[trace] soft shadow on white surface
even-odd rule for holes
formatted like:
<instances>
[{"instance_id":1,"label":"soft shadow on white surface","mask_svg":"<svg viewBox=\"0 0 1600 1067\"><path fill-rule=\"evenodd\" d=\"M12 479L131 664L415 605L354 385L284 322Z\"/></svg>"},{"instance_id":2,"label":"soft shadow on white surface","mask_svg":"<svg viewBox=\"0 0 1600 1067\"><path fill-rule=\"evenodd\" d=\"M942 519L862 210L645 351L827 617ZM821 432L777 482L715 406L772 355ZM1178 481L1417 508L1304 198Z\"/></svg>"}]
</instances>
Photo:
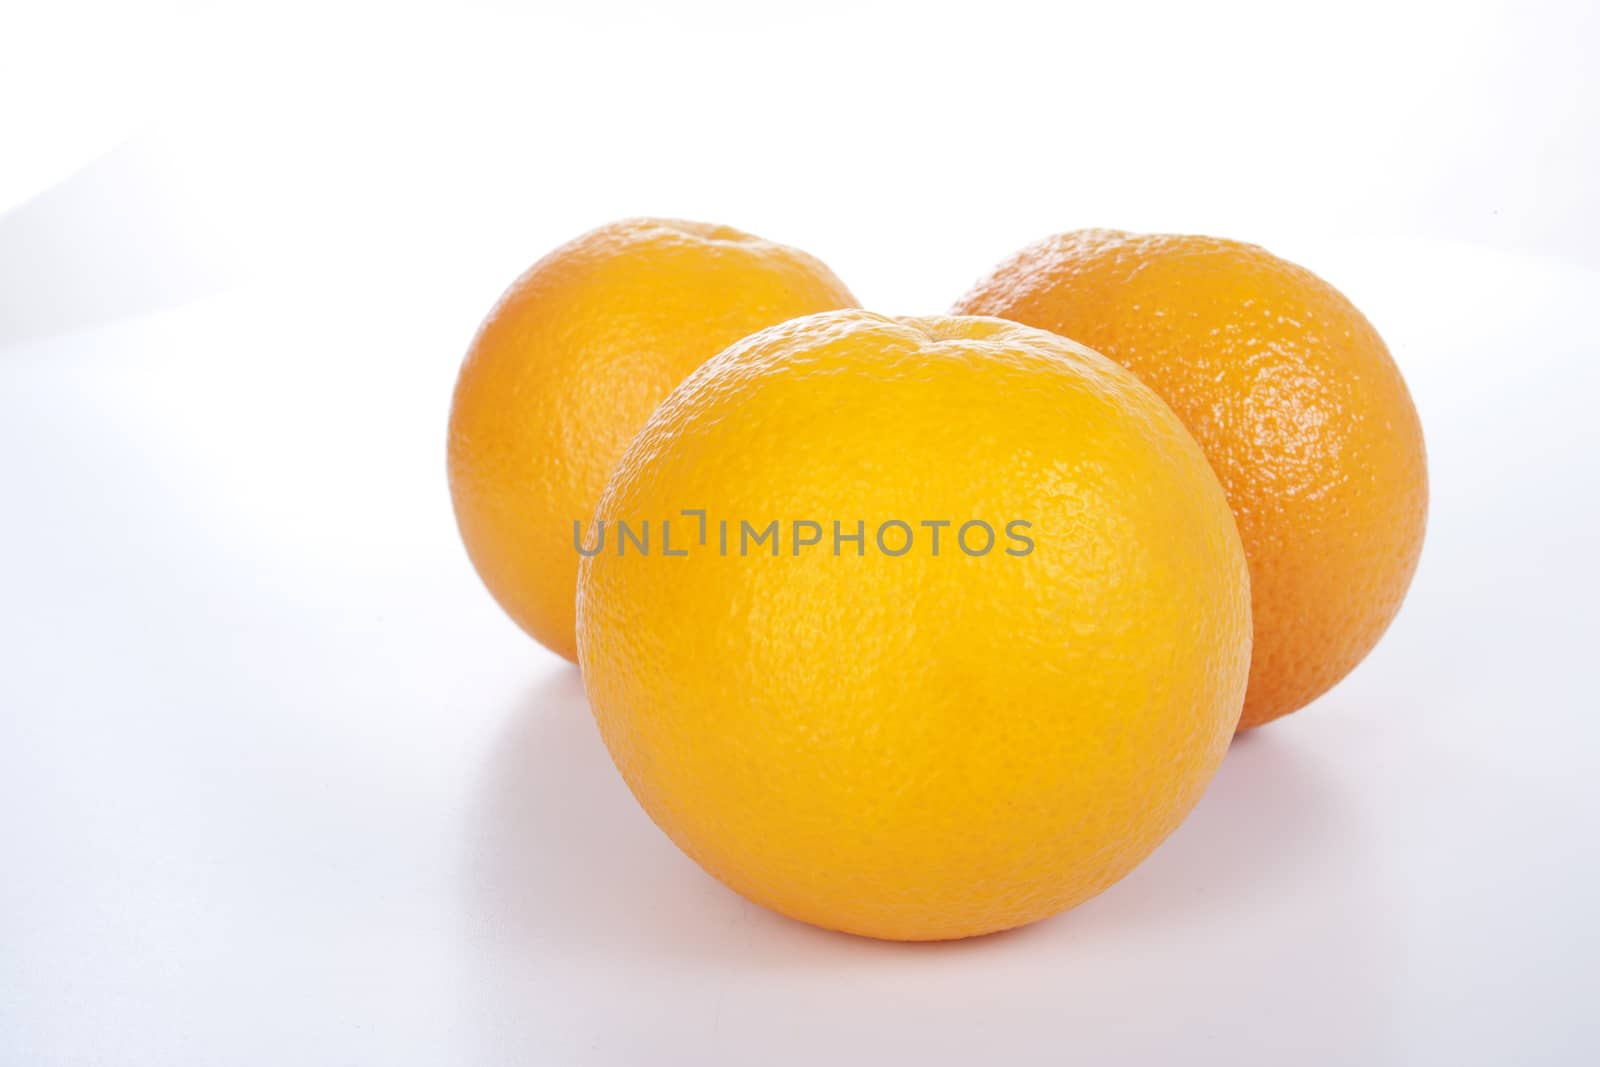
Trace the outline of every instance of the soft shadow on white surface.
<instances>
[{"instance_id":1,"label":"soft shadow on white surface","mask_svg":"<svg viewBox=\"0 0 1600 1067\"><path fill-rule=\"evenodd\" d=\"M649 821L610 762L588 708L577 668L564 665L511 710L489 766L475 870L480 912L489 923L482 932L497 950L517 954L569 953L586 958L701 958L730 950L729 935L739 921L740 900L705 875ZM783 922L762 912L759 921Z\"/></svg>"},{"instance_id":2,"label":"soft shadow on white surface","mask_svg":"<svg viewBox=\"0 0 1600 1067\"><path fill-rule=\"evenodd\" d=\"M1084 921L1095 928L1197 918L1219 911L1217 896L1277 882L1329 847L1341 833L1352 829L1353 812L1341 800L1323 768L1269 727L1236 736L1225 763L1193 814L1139 869L1087 905L1092 915ZM1060 921L1072 923L1078 914L1070 913Z\"/></svg>"},{"instance_id":3,"label":"soft shadow on white surface","mask_svg":"<svg viewBox=\"0 0 1600 1067\"><path fill-rule=\"evenodd\" d=\"M610 761L591 717L576 668L563 667L513 710L493 757L477 862L478 887L496 924L490 934L505 947L532 949L556 945L635 958L648 954L700 957L727 953L754 962L725 936L731 925L760 924L839 945L896 946L810 928L750 904L715 882L677 849L638 806ZM1225 893L1293 868L1301 859L1321 851L1346 817L1317 766L1267 728L1237 737L1224 767L1193 816L1132 875L1082 908L1039 924L1095 928L1205 913L1214 892ZM978 945L1021 933L941 944L905 946L913 951Z\"/></svg>"},{"instance_id":4,"label":"soft shadow on white surface","mask_svg":"<svg viewBox=\"0 0 1600 1067\"><path fill-rule=\"evenodd\" d=\"M511 708L485 773L469 869L468 911L473 929L466 1009L486 1062L503 1062L562 1049L577 1062L798 1062L864 1043L891 1057L914 1049L923 1062L959 1062L1007 1048L1012 1035L1035 1043L1009 1049L1013 1057L1175 1055L1191 1040L1200 1015L1207 1033L1236 1032L1231 1048L1288 1055L1302 1047L1285 1025L1257 1028L1246 1023L1249 1003L1282 998L1283 986L1305 986L1308 1028L1330 994L1337 999L1342 1025L1317 1037L1318 1050L1356 1057L1378 1055L1384 1008L1382 891L1363 852L1362 816L1316 756L1271 729L1241 738L1193 817L1125 881L1076 910L1020 930L960 942L897 945L823 931L776 916L723 888L678 851L637 806L609 759L589 714L576 669L564 668ZM1038 1046L1039 1027L1062 1027L1059 1045Z\"/></svg>"}]
</instances>

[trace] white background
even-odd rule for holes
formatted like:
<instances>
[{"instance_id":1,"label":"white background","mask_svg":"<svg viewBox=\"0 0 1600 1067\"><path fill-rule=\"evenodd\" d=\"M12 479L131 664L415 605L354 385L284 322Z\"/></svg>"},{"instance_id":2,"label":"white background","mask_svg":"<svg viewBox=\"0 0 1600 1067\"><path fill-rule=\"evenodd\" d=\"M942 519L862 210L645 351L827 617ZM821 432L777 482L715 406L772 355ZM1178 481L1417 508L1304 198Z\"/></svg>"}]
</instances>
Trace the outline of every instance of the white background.
<instances>
[{"instance_id":1,"label":"white background","mask_svg":"<svg viewBox=\"0 0 1600 1067\"><path fill-rule=\"evenodd\" d=\"M1592 1063L1600 1056L1595 639L1600 270L1600 17L1595 4L899 4L824 2L799 6L593 4L538 11L14 6L0 31L0 984L0 1064L1406 1063ZM1240 741L1190 822L1129 879L1076 911L1015 933L951 945L894 946L820 932L764 913L700 874L639 812L599 746L575 671L521 637L478 586L453 531L442 465L449 386L474 325L511 277L553 245L603 220L641 212L713 219L805 247L828 261L870 307L892 313L939 312L1002 255L1047 232L1086 225L1217 233L1258 241L1334 280L1377 322L1409 378L1427 433L1433 481L1429 537L1410 600L1382 646L1346 683L1302 713Z\"/></svg>"}]
</instances>

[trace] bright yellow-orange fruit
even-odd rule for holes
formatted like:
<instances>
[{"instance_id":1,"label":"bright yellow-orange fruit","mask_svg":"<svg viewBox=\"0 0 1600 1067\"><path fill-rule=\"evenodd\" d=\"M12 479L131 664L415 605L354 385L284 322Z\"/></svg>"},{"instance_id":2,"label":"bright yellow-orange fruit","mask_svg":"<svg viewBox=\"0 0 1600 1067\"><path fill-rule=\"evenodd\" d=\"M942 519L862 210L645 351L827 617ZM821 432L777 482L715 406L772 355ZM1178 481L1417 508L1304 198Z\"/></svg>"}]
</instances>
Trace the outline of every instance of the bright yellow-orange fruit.
<instances>
[{"instance_id":1,"label":"bright yellow-orange fruit","mask_svg":"<svg viewBox=\"0 0 1600 1067\"><path fill-rule=\"evenodd\" d=\"M651 818L712 875L757 902L807 923L885 939L956 939L1022 925L1081 902L1120 879L1177 827L1210 781L1237 724L1250 651L1248 580L1242 548L1222 490L1193 439L1156 395L1120 366L1054 335L989 318L902 319L846 310L801 318L743 339L691 375L659 408L616 468L587 539L577 607L580 660L594 715L616 764Z\"/></svg>"},{"instance_id":2,"label":"bright yellow-orange fruit","mask_svg":"<svg viewBox=\"0 0 1600 1067\"><path fill-rule=\"evenodd\" d=\"M1252 245L1212 238L1085 230L1049 237L1010 258L955 305L958 312L999 316L1071 337L1129 368L1166 400L1195 435L1228 493L1250 565L1255 631L1254 656L1241 724L1246 729L1297 710L1333 686L1367 655L1397 613L1419 558L1427 510L1427 477L1422 430L1411 398L1389 351L1371 324L1340 292L1314 274Z\"/></svg>"},{"instance_id":3,"label":"bright yellow-orange fruit","mask_svg":"<svg viewBox=\"0 0 1600 1067\"><path fill-rule=\"evenodd\" d=\"M575 522L587 524L614 463L659 401L695 367L744 335L796 316L857 305L853 296L826 266L806 253L723 226L671 219L629 219L600 227L554 250L517 279L484 321L465 359L455 391L449 430L449 478L459 530L479 575L504 610L530 635L567 659L575 659L574 602L578 556L573 547Z\"/></svg>"}]
</instances>

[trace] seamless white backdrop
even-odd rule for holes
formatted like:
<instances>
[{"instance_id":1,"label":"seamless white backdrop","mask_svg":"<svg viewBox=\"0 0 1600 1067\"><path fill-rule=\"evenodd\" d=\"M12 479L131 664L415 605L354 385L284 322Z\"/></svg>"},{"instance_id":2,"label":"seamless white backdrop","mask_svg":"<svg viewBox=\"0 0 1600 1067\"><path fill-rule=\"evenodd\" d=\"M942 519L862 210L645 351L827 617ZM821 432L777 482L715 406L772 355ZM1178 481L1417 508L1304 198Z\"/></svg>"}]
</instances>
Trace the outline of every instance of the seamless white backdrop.
<instances>
[{"instance_id":1,"label":"seamless white backdrop","mask_svg":"<svg viewBox=\"0 0 1600 1067\"><path fill-rule=\"evenodd\" d=\"M1590 682L1600 509L1595 506L1600 128L1596 4L893 4L616 4L495 9L18 5L0 40L0 769L0 1064L1087 1062L1585 1064L1597 1055L1597 728ZM1408 606L1372 659L1313 708L1239 743L1195 816L1130 879L1073 913L1013 934L948 946L891 946L826 934L767 915L701 875L640 814L595 737L575 672L523 639L478 587L452 528L443 474L444 411L461 349L503 285L543 251L593 224L637 212L711 218L805 247L828 261L870 307L893 313L939 312L1002 255L1051 230L1089 225L1220 233L1261 242L1340 284L1384 332L1412 386L1428 438L1433 484L1429 539Z\"/></svg>"},{"instance_id":2,"label":"seamless white backdrop","mask_svg":"<svg viewBox=\"0 0 1600 1067\"><path fill-rule=\"evenodd\" d=\"M381 264L414 272L471 272L493 291L540 251L599 221L634 212L721 219L811 248L857 285L866 303L892 312L939 308L994 260L1045 231L1083 225L1215 232L1283 243L1304 237L1401 236L1487 245L1597 265L1600 84L1588 71L1600 21L1595 3L1346 4L1310 11L1284 4L821 3L799 8L726 3L553 5L521 14L463 7L159 7L155 10L30 4L0 47L0 113L10 149L0 203L20 201L86 164L90 168L8 221L0 300L13 331L41 332L73 321L73 307L132 287L169 301L230 278L328 269L336 277ZM941 271L931 292L915 274L922 265Z\"/></svg>"}]
</instances>

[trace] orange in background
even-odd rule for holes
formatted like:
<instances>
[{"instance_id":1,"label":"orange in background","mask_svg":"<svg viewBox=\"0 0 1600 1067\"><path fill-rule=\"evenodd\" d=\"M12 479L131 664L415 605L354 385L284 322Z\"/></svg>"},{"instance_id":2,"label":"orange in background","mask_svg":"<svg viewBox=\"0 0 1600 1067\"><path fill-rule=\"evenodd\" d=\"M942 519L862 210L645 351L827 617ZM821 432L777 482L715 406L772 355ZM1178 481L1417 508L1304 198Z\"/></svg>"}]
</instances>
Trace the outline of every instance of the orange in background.
<instances>
[{"instance_id":1,"label":"orange in background","mask_svg":"<svg viewBox=\"0 0 1600 1067\"><path fill-rule=\"evenodd\" d=\"M1424 445L1418 416L1400 373L1375 328L1342 294L1314 274L1252 245L1216 238L1083 230L1045 238L1005 262L954 305L958 313L1002 317L1071 337L1131 369L1169 404L1197 438L1228 495L1250 565L1255 641L1241 728L1257 726L1303 707L1348 674L1373 648L1397 612L1416 566L1423 539L1428 495Z\"/></svg>"},{"instance_id":2,"label":"orange in background","mask_svg":"<svg viewBox=\"0 0 1600 1067\"><path fill-rule=\"evenodd\" d=\"M678 220L641 218L615 222L586 233L544 257L516 280L490 313L471 345L458 378L449 425L449 478L457 523L473 565L502 608L532 637L569 660L575 660L574 601L579 556L573 545L573 521L587 528L598 498L619 456L662 398L695 367L746 334L812 312L857 306L854 296L825 265L803 252L723 226Z\"/></svg>"}]
</instances>

